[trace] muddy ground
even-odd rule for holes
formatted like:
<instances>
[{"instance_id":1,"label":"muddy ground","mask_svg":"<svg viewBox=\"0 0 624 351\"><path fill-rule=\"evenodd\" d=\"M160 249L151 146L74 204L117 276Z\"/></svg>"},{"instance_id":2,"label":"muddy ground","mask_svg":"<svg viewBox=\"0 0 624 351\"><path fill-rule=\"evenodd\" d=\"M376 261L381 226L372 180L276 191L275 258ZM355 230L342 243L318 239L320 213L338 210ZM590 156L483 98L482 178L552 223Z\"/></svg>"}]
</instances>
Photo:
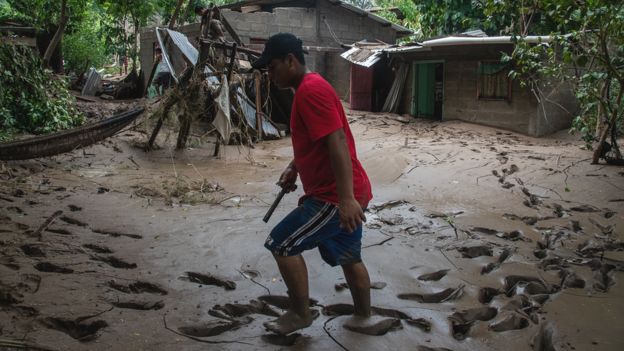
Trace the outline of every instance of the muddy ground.
<instances>
[{"instance_id":1,"label":"muddy ground","mask_svg":"<svg viewBox=\"0 0 624 351\"><path fill-rule=\"evenodd\" d=\"M286 196L267 225L261 220L279 189L273 184L291 157L290 140L266 141L251 149L229 145L218 160L212 157L213 144L194 137L184 152L174 152L175 136L171 129L158 140L161 149L146 154L139 146L148 138L139 126L96 145L57 157L0 164L0 349L14 343L55 350L619 350L624 346L622 323L624 302L622 229L624 225L624 168L589 164L589 154L578 137L563 133L539 139L461 122L438 123L389 115L349 113L360 157L373 183L374 200L368 212L362 253L374 283L372 298L376 313L390 318L380 336L355 334L341 327L352 302L340 271L324 264L316 251L306 253L314 308L323 312L311 327L285 339L268 334L261 325L283 311L286 291L271 255L262 247L269 230L296 204L300 191Z\"/></svg>"}]
</instances>

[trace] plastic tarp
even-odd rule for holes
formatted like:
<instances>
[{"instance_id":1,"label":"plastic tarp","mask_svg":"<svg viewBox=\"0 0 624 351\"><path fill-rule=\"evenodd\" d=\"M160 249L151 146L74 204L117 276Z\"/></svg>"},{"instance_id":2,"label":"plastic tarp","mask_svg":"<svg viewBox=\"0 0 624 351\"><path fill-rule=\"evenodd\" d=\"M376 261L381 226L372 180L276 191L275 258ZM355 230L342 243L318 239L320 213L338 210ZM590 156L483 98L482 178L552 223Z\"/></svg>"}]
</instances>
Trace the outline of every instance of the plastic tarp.
<instances>
[{"instance_id":1,"label":"plastic tarp","mask_svg":"<svg viewBox=\"0 0 624 351\"><path fill-rule=\"evenodd\" d=\"M212 123L221 136L222 140L229 141L231 132L230 102L229 97L229 86L227 78L224 74L221 77L221 83L220 88L215 88L218 89L218 93L215 97L215 101L217 105L217 113L213 122ZM215 87L214 85L211 87Z\"/></svg>"},{"instance_id":2,"label":"plastic tarp","mask_svg":"<svg viewBox=\"0 0 624 351\"><path fill-rule=\"evenodd\" d=\"M238 102L248 126L256 132L257 127L256 112L255 104L248 100L242 88L238 86L236 93ZM267 119L265 117L262 121L262 127L264 135L275 138L279 138L280 136L278 129Z\"/></svg>"}]
</instances>

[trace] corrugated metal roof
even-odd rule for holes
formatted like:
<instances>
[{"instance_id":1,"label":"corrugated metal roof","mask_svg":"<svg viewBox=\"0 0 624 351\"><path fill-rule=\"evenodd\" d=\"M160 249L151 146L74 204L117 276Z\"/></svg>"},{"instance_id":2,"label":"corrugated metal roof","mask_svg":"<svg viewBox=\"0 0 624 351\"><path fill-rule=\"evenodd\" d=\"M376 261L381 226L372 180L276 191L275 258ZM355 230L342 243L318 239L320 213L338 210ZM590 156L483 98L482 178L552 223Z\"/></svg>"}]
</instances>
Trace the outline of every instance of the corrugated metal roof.
<instances>
[{"instance_id":1,"label":"corrugated metal roof","mask_svg":"<svg viewBox=\"0 0 624 351\"><path fill-rule=\"evenodd\" d=\"M514 37L510 36L480 37L450 36L444 38L429 40L422 43L423 46L433 47L438 46L455 46L464 45L487 44L512 44ZM527 36L522 39L529 43L551 42L551 37L549 36Z\"/></svg>"},{"instance_id":2,"label":"corrugated metal roof","mask_svg":"<svg viewBox=\"0 0 624 351\"><path fill-rule=\"evenodd\" d=\"M367 68L372 66L381 59L382 55L380 51L376 50L372 50L365 48L354 47L341 54L341 57L349 61L350 62Z\"/></svg>"},{"instance_id":3,"label":"corrugated metal roof","mask_svg":"<svg viewBox=\"0 0 624 351\"><path fill-rule=\"evenodd\" d=\"M174 44L178 47L184 56L194 65L196 64L198 57L198 51L189 41L186 35L179 32L168 29L166 31L172 40Z\"/></svg>"},{"instance_id":4,"label":"corrugated metal roof","mask_svg":"<svg viewBox=\"0 0 624 351\"><path fill-rule=\"evenodd\" d=\"M431 51L433 47L454 46L477 45L513 44L513 37L509 36L483 37L461 36L449 36L447 37L430 40L417 44L410 44L398 47L390 47L380 50L384 53L393 54L417 52ZM523 38L526 42L535 44L542 43L549 43L552 39L548 36L528 36Z\"/></svg>"}]
</instances>

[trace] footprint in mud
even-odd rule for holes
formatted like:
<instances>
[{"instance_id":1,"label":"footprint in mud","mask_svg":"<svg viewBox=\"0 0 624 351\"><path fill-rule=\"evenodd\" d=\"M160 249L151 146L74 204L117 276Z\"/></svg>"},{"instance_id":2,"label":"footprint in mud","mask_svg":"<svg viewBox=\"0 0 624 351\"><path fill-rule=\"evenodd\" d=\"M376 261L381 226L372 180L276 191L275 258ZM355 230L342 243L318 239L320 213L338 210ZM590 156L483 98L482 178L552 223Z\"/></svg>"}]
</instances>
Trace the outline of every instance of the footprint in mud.
<instances>
[{"instance_id":1,"label":"footprint in mud","mask_svg":"<svg viewBox=\"0 0 624 351\"><path fill-rule=\"evenodd\" d=\"M372 316L367 318L365 322L359 320L353 323L351 321L347 321L343 326L347 330L357 333L374 336L379 336L387 334L389 332L402 329L403 327L400 319L392 318L388 318L377 316ZM357 318L356 316L351 318Z\"/></svg>"},{"instance_id":2,"label":"footprint in mud","mask_svg":"<svg viewBox=\"0 0 624 351\"><path fill-rule=\"evenodd\" d=\"M71 204L69 206L68 204L68 209L69 207L70 211L75 212L83 210L81 209L83 208L78 206Z\"/></svg>"},{"instance_id":3,"label":"footprint in mud","mask_svg":"<svg viewBox=\"0 0 624 351\"><path fill-rule=\"evenodd\" d=\"M610 264L602 264L600 268L594 273L594 277L595 281L593 285L593 288L601 292L608 292L609 288L615 284L614 275L613 271L614 271L616 267Z\"/></svg>"},{"instance_id":4,"label":"footprint in mud","mask_svg":"<svg viewBox=\"0 0 624 351\"><path fill-rule=\"evenodd\" d=\"M472 227L471 230L472 231L480 233L487 235L495 235L499 233L499 231L497 230L492 229L483 227Z\"/></svg>"},{"instance_id":5,"label":"footprint in mud","mask_svg":"<svg viewBox=\"0 0 624 351\"><path fill-rule=\"evenodd\" d=\"M403 320L408 324L418 328L425 332L431 332L431 323L425 319L421 318L413 318L407 314L398 310L382 308L381 307L371 306L371 311L372 315L386 317L393 319ZM327 316L343 316L352 315L354 312L354 306L350 304L335 304L331 305L323 306L322 313Z\"/></svg>"},{"instance_id":6,"label":"footprint in mud","mask_svg":"<svg viewBox=\"0 0 624 351\"><path fill-rule=\"evenodd\" d=\"M269 316L278 317L280 316L280 313L272 309L267 303L257 300L250 300L250 304L231 304L229 303L222 306L220 305L214 305L213 310L222 312L232 317L242 317L251 314L261 314Z\"/></svg>"},{"instance_id":7,"label":"footprint in mud","mask_svg":"<svg viewBox=\"0 0 624 351\"><path fill-rule=\"evenodd\" d=\"M293 333L288 335L268 334L262 335L262 340L268 343L279 346L292 346L301 340L302 340L308 337L303 337L301 333Z\"/></svg>"},{"instance_id":8,"label":"footprint in mud","mask_svg":"<svg viewBox=\"0 0 624 351\"><path fill-rule=\"evenodd\" d=\"M236 289L236 283L232 281L210 274L205 274L193 272L186 272L187 277L183 277L183 281L187 279L192 282L200 284L217 286L225 288L227 290L232 290Z\"/></svg>"},{"instance_id":9,"label":"footprint in mud","mask_svg":"<svg viewBox=\"0 0 624 351\"><path fill-rule=\"evenodd\" d=\"M289 309L289 304L290 304L288 296L272 295L265 295L258 297L258 301L259 300L269 305L285 310ZM314 299L310 298L310 307L318 305L318 301Z\"/></svg>"},{"instance_id":10,"label":"footprint in mud","mask_svg":"<svg viewBox=\"0 0 624 351\"><path fill-rule=\"evenodd\" d=\"M400 294L396 296L400 299L411 300L416 301L422 303L437 303L449 301L457 299L461 297L463 293L464 286L462 285L454 289L452 288L448 288L436 293L410 293Z\"/></svg>"},{"instance_id":11,"label":"footprint in mud","mask_svg":"<svg viewBox=\"0 0 624 351\"><path fill-rule=\"evenodd\" d=\"M562 280L562 286L566 288L576 288L583 289L586 284L585 280L581 278L578 274L566 269L562 269L559 271L559 275Z\"/></svg>"},{"instance_id":12,"label":"footprint in mud","mask_svg":"<svg viewBox=\"0 0 624 351\"><path fill-rule=\"evenodd\" d=\"M438 281L447 275L447 273L451 270L447 269L443 269L438 271L421 275L417 278L418 280L425 281Z\"/></svg>"},{"instance_id":13,"label":"footprint in mud","mask_svg":"<svg viewBox=\"0 0 624 351\"><path fill-rule=\"evenodd\" d=\"M457 249L462 255L465 258L474 258L484 256L491 256L493 255L493 251L491 247L485 246L474 246L470 247L461 247Z\"/></svg>"},{"instance_id":14,"label":"footprint in mud","mask_svg":"<svg viewBox=\"0 0 624 351\"><path fill-rule=\"evenodd\" d=\"M490 263L483 267L481 271L481 274L486 274L491 272L500 267L501 264L509 258L512 254L512 250L505 248L501 253L497 259L497 261L495 262Z\"/></svg>"},{"instance_id":15,"label":"footprint in mud","mask_svg":"<svg viewBox=\"0 0 624 351\"><path fill-rule=\"evenodd\" d=\"M111 303L113 306L124 309L147 310L159 310L164 307L164 303L161 301L152 302L140 301L116 301Z\"/></svg>"},{"instance_id":16,"label":"footprint in mud","mask_svg":"<svg viewBox=\"0 0 624 351\"><path fill-rule=\"evenodd\" d=\"M529 326L529 320L514 313L511 313L502 319L489 325L489 329L496 332L502 332L512 330L516 330L523 329Z\"/></svg>"},{"instance_id":17,"label":"footprint in mud","mask_svg":"<svg viewBox=\"0 0 624 351\"><path fill-rule=\"evenodd\" d=\"M24 254L30 257L45 257L46 255L45 253L38 245L34 244L25 244L21 246L20 247L20 248Z\"/></svg>"},{"instance_id":18,"label":"footprint in mud","mask_svg":"<svg viewBox=\"0 0 624 351\"><path fill-rule=\"evenodd\" d=\"M82 227L87 227L88 225L88 224L77 219L67 216L61 216L59 219L64 222L68 224L74 225Z\"/></svg>"},{"instance_id":19,"label":"footprint in mud","mask_svg":"<svg viewBox=\"0 0 624 351\"><path fill-rule=\"evenodd\" d=\"M498 309L491 307L480 307L456 312L451 315L448 318L451 324L451 329L453 337L458 340L462 340L465 339L472 325L477 321L487 321L493 319L498 313Z\"/></svg>"},{"instance_id":20,"label":"footprint in mud","mask_svg":"<svg viewBox=\"0 0 624 351\"><path fill-rule=\"evenodd\" d=\"M454 351L452 350L447 348L437 347L430 347L422 345L418 345L416 350L419 351Z\"/></svg>"},{"instance_id":21,"label":"footprint in mud","mask_svg":"<svg viewBox=\"0 0 624 351\"><path fill-rule=\"evenodd\" d=\"M20 276L20 280L15 287L18 290L23 293L28 293L32 294L36 293L39 289L41 282L41 277L37 275L33 274L23 274Z\"/></svg>"},{"instance_id":22,"label":"footprint in mud","mask_svg":"<svg viewBox=\"0 0 624 351\"><path fill-rule=\"evenodd\" d=\"M116 290L126 293L140 294L141 293L148 293L162 295L167 295L168 293L167 291L155 284L141 281L137 281L128 285L119 284L114 281L109 281L108 286Z\"/></svg>"},{"instance_id":23,"label":"footprint in mud","mask_svg":"<svg viewBox=\"0 0 624 351\"><path fill-rule=\"evenodd\" d=\"M538 294L550 293L550 290L548 286L540 277L529 276L511 275L504 278L504 289L506 292L507 296L513 296L517 289L516 288L520 287L528 293L531 294L531 293Z\"/></svg>"},{"instance_id":24,"label":"footprint in mud","mask_svg":"<svg viewBox=\"0 0 624 351\"><path fill-rule=\"evenodd\" d=\"M554 330L553 326L549 323L542 323L538 332L532 339L531 341L532 351L556 351L553 340Z\"/></svg>"},{"instance_id":25,"label":"footprint in mud","mask_svg":"<svg viewBox=\"0 0 624 351\"><path fill-rule=\"evenodd\" d=\"M114 252L109 248L108 247L95 244L84 244L83 247L88 249L94 252L104 254L109 254Z\"/></svg>"},{"instance_id":26,"label":"footprint in mud","mask_svg":"<svg viewBox=\"0 0 624 351\"><path fill-rule=\"evenodd\" d=\"M45 231L52 233L63 235L73 235L73 233L65 229L59 228L47 228Z\"/></svg>"},{"instance_id":27,"label":"footprint in mud","mask_svg":"<svg viewBox=\"0 0 624 351\"><path fill-rule=\"evenodd\" d=\"M109 325L103 320L97 320L90 323L83 322L84 318L78 318L74 320L62 318L50 317L41 320L42 324L51 329L60 331L79 341L84 342L92 340L98 337L98 332L103 328L107 327Z\"/></svg>"},{"instance_id":28,"label":"footprint in mud","mask_svg":"<svg viewBox=\"0 0 624 351\"><path fill-rule=\"evenodd\" d=\"M42 272L49 272L56 273L69 274L74 272L74 270L69 268L59 266L55 264L48 262L41 262L36 264L35 264L34 268Z\"/></svg>"},{"instance_id":29,"label":"footprint in mud","mask_svg":"<svg viewBox=\"0 0 624 351\"><path fill-rule=\"evenodd\" d=\"M115 268L128 269L133 269L137 268L137 264L133 263L129 263L125 261L114 256L91 256L91 259L97 261L103 262Z\"/></svg>"},{"instance_id":30,"label":"footprint in mud","mask_svg":"<svg viewBox=\"0 0 624 351\"><path fill-rule=\"evenodd\" d=\"M383 282L372 282L370 286L371 289L381 290L387 286L387 283ZM337 283L334 287L336 291L342 291L349 288L348 284L345 282L341 283Z\"/></svg>"},{"instance_id":31,"label":"footprint in mud","mask_svg":"<svg viewBox=\"0 0 624 351\"><path fill-rule=\"evenodd\" d=\"M497 233L496 236L502 239L512 241L520 241L518 240L526 241L530 241L530 239L526 238L520 230L513 230L513 231L501 233Z\"/></svg>"},{"instance_id":32,"label":"footprint in mud","mask_svg":"<svg viewBox=\"0 0 624 351\"><path fill-rule=\"evenodd\" d=\"M23 300L23 295L20 294L14 291L10 287L6 287L0 286L0 306L8 306L18 304L22 302Z\"/></svg>"},{"instance_id":33,"label":"footprint in mud","mask_svg":"<svg viewBox=\"0 0 624 351\"><path fill-rule=\"evenodd\" d=\"M600 212L601 210L593 206L589 205L578 205L580 206L571 207L570 210L572 211L586 213Z\"/></svg>"},{"instance_id":34,"label":"footprint in mud","mask_svg":"<svg viewBox=\"0 0 624 351\"><path fill-rule=\"evenodd\" d=\"M114 231L99 229L91 229L92 232L104 235L106 235L114 237L126 237L134 239L140 239L144 238L141 235L124 233Z\"/></svg>"},{"instance_id":35,"label":"footprint in mud","mask_svg":"<svg viewBox=\"0 0 624 351\"><path fill-rule=\"evenodd\" d=\"M484 304L490 303L493 299L494 297L499 295L502 293L499 289L488 287L483 287L479 289L478 296L478 301Z\"/></svg>"},{"instance_id":36,"label":"footprint in mud","mask_svg":"<svg viewBox=\"0 0 624 351\"><path fill-rule=\"evenodd\" d=\"M183 326L178 328L178 331L186 335L197 337L210 337L219 335L223 333L237 328L243 325L237 321L223 321L219 320L205 323L197 325Z\"/></svg>"}]
</instances>

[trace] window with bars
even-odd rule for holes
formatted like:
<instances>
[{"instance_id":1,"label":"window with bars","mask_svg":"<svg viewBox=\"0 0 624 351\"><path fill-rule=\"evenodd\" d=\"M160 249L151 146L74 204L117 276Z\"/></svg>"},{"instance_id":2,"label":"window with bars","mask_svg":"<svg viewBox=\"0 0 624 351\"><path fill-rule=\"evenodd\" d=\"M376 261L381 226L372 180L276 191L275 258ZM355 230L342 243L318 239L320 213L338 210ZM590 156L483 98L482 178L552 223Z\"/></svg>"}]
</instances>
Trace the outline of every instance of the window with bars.
<instances>
[{"instance_id":1,"label":"window with bars","mask_svg":"<svg viewBox=\"0 0 624 351\"><path fill-rule=\"evenodd\" d=\"M478 68L477 91L477 98L484 100L504 100L511 101L511 82L508 75L509 71L507 64L496 62L480 61Z\"/></svg>"}]
</instances>

